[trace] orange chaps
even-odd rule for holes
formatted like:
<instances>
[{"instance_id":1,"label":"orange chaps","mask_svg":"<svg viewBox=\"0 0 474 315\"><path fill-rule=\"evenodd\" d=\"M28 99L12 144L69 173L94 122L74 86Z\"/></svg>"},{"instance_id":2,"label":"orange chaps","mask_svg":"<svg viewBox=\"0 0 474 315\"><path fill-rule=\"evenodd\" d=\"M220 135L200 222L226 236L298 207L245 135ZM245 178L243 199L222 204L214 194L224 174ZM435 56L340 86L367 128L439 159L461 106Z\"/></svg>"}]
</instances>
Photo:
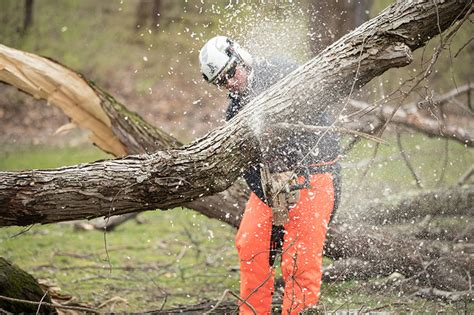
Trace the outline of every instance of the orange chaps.
<instances>
[{"instance_id":1,"label":"orange chaps","mask_svg":"<svg viewBox=\"0 0 474 315\"><path fill-rule=\"evenodd\" d=\"M334 205L334 189L332 173L310 175L311 189L304 189L300 191L300 197L295 207L290 210L289 222L284 226L285 230L281 267L285 285L282 314L297 314L304 309L317 303L319 298L322 272L322 253L328 225ZM240 260L241 281L240 286L240 296L245 302L240 304L240 314L254 314L254 311L247 305L251 305L257 314L271 314L272 295L274 290L274 271L270 266L269 261L272 224L272 209L252 193L246 206L243 218L236 236L236 244Z\"/></svg>"}]
</instances>

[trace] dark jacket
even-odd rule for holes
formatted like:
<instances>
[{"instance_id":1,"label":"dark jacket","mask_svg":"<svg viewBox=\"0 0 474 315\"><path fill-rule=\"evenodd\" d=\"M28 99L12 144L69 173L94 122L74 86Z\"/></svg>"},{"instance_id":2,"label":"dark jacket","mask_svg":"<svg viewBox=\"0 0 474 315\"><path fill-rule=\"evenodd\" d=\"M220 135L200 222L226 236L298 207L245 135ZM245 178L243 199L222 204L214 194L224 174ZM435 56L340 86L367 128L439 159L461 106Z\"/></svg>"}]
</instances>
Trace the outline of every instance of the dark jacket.
<instances>
[{"instance_id":1,"label":"dark jacket","mask_svg":"<svg viewBox=\"0 0 474 315\"><path fill-rule=\"evenodd\" d=\"M297 128L285 131L284 135L278 134L269 141L264 151L268 152L265 159L269 164L271 172L279 172L298 169L307 166L335 160L340 154L339 138L337 134L330 132L326 132L323 137L319 136L325 132L310 132ZM246 105L253 99L292 71L297 68L297 64L281 59L273 59L271 60L263 60L257 61L253 68L253 78L249 87L243 95L229 94L230 103L226 113L226 120L230 120L234 116ZM258 163L251 166L243 175L250 188L260 199L264 200L264 196L260 178L260 166ZM302 123L306 125L328 126L332 122L328 114L315 112L298 118L293 121L289 120L285 121L292 124ZM339 167L338 162L334 166L338 172ZM312 172L322 172L314 168Z\"/></svg>"}]
</instances>

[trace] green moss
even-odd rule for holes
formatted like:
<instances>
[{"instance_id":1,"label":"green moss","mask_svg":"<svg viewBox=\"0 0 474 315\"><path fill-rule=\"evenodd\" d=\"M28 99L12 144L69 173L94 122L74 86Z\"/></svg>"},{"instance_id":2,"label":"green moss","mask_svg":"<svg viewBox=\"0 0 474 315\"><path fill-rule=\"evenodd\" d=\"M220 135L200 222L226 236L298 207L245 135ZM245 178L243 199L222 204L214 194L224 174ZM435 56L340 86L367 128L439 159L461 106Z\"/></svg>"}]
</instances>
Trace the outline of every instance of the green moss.
<instances>
[{"instance_id":1,"label":"green moss","mask_svg":"<svg viewBox=\"0 0 474 315\"><path fill-rule=\"evenodd\" d=\"M5 260L4 258L0 257L0 295L18 299L38 302L42 300L51 303L51 300L49 296L43 297L44 293L36 281L31 275ZM17 313L32 313L37 311L38 307L35 305L24 303L8 301L0 299L0 309L10 312ZM40 311L50 313L55 311L52 308L47 306L43 306Z\"/></svg>"}]
</instances>

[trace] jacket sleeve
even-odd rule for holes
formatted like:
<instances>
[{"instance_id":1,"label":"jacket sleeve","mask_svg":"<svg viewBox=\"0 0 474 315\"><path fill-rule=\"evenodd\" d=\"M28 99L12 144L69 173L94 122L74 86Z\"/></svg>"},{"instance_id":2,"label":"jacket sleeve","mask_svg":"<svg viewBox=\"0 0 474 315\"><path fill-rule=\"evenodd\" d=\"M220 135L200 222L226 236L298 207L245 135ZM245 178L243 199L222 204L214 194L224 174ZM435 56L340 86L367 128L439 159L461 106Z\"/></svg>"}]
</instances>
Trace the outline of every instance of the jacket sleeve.
<instances>
[{"instance_id":1,"label":"jacket sleeve","mask_svg":"<svg viewBox=\"0 0 474 315\"><path fill-rule=\"evenodd\" d=\"M265 201L265 198L263 188L261 183L260 170L260 166L259 164L255 164L250 166L248 170L246 170L243 174L243 178L246 180L247 184L251 190L253 192L263 201Z\"/></svg>"},{"instance_id":2,"label":"jacket sleeve","mask_svg":"<svg viewBox=\"0 0 474 315\"><path fill-rule=\"evenodd\" d=\"M230 94L229 97L230 101L226 111L225 118L226 121L228 121L232 118L238 113L241 108L241 103L240 99L233 97Z\"/></svg>"},{"instance_id":3,"label":"jacket sleeve","mask_svg":"<svg viewBox=\"0 0 474 315\"><path fill-rule=\"evenodd\" d=\"M250 189L263 201L264 199L264 195L263 188L261 183L260 174L260 165L257 163L250 166L242 175ZM234 98L230 97L230 102L228 108L227 107L225 118L227 122L229 120L237 114L240 109L240 103L239 99Z\"/></svg>"}]
</instances>

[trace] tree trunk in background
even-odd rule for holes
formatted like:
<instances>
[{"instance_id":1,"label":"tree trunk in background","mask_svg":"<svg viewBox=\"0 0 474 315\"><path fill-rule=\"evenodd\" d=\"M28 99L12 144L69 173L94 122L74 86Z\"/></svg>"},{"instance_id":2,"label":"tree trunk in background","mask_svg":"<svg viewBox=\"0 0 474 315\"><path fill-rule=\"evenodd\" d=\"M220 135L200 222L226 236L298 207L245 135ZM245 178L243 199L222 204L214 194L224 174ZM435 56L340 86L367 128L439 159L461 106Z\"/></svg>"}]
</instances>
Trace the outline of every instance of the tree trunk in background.
<instances>
[{"instance_id":1,"label":"tree trunk in background","mask_svg":"<svg viewBox=\"0 0 474 315\"><path fill-rule=\"evenodd\" d=\"M153 7L151 12L152 14L152 28L157 28L161 20L162 8L162 1L160 0L153 0Z\"/></svg>"},{"instance_id":2,"label":"tree trunk in background","mask_svg":"<svg viewBox=\"0 0 474 315\"><path fill-rule=\"evenodd\" d=\"M148 27L150 22L152 23L151 27L154 28L159 24L161 14L162 6L162 0L140 0L137 5L136 11L136 15L135 30Z\"/></svg>"},{"instance_id":3,"label":"tree trunk in background","mask_svg":"<svg viewBox=\"0 0 474 315\"><path fill-rule=\"evenodd\" d=\"M145 26L146 26L147 19L148 15L148 0L140 0L137 5L136 12L136 19L135 23L134 28L136 31Z\"/></svg>"},{"instance_id":4,"label":"tree trunk in background","mask_svg":"<svg viewBox=\"0 0 474 315\"><path fill-rule=\"evenodd\" d=\"M309 0L309 26L310 48L312 56L316 56L319 52L337 40L344 35L369 19L369 11L372 5L372 0L356 0L352 1L346 0L335 1L313 0Z\"/></svg>"},{"instance_id":5,"label":"tree trunk in background","mask_svg":"<svg viewBox=\"0 0 474 315\"><path fill-rule=\"evenodd\" d=\"M33 22L34 4L34 0L25 0L25 7L23 25L23 33L26 33L30 27L31 27Z\"/></svg>"}]
</instances>

